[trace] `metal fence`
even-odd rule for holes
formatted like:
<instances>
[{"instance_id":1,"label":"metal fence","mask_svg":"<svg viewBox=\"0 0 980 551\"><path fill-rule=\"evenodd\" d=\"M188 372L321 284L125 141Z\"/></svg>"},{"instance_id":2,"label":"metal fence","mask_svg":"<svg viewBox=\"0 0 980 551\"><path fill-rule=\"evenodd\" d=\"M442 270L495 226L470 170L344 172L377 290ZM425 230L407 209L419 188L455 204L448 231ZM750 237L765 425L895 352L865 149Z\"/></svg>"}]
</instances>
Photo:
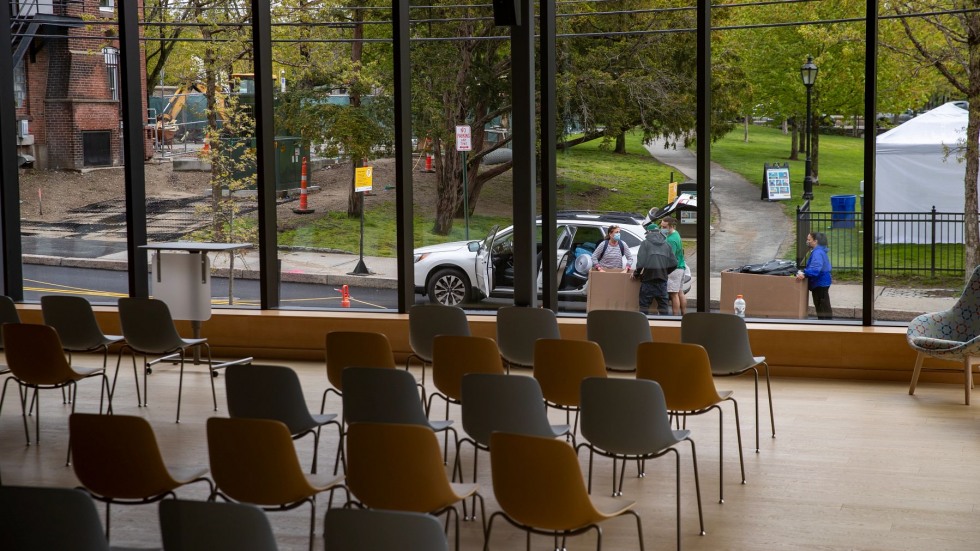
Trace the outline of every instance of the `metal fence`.
<instances>
[{"instance_id":1,"label":"metal fence","mask_svg":"<svg viewBox=\"0 0 980 551\"><path fill-rule=\"evenodd\" d=\"M929 212L910 213L888 212L874 213L875 246L874 259L876 273L894 275L955 275L963 273L963 235L964 213L939 212L933 207ZM809 232L823 232L828 236L830 261L835 271L861 271L863 267L864 230L864 209L852 211L812 211L808 200L796 210L796 260L800 264L808 251L806 238Z\"/></svg>"}]
</instances>

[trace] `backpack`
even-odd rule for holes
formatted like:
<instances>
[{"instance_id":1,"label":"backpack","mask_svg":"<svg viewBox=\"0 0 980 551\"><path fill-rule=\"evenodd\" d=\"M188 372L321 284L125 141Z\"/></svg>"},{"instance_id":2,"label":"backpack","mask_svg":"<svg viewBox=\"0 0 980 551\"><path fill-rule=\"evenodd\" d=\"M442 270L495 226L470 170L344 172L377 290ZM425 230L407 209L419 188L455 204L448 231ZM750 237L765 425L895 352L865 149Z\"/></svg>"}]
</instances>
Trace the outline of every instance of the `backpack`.
<instances>
[{"instance_id":1,"label":"backpack","mask_svg":"<svg viewBox=\"0 0 980 551\"><path fill-rule=\"evenodd\" d=\"M608 247L609 239L604 240L601 246L602 250L596 262L601 261ZM625 245L621 239L618 244L620 249L621 255L625 256Z\"/></svg>"}]
</instances>

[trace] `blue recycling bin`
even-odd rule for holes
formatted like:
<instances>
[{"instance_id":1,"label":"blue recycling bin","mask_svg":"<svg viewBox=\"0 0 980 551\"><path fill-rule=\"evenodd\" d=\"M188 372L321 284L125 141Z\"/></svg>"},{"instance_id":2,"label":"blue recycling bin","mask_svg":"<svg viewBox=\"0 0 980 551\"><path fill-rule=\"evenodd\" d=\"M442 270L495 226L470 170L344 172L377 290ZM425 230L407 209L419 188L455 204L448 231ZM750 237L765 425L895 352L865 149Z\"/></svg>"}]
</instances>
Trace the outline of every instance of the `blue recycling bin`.
<instances>
[{"instance_id":1,"label":"blue recycling bin","mask_svg":"<svg viewBox=\"0 0 980 551\"><path fill-rule=\"evenodd\" d=\"M832 212L831 228L853 228L855 225L855 213L856 195L834 195L830 197Z\"/></svg>"}]
</instances>

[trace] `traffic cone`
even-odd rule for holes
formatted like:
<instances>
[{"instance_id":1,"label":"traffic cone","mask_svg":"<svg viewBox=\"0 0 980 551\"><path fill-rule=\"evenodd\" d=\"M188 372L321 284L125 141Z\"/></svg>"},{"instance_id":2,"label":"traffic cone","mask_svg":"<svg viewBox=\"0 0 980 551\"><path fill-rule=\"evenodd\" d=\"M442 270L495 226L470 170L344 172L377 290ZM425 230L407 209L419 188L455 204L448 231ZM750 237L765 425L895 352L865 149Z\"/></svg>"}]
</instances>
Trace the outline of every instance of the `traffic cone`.
<instances>
[{"instance_id":1,"label":"traffic cone","mask_svg":"<svg viewBox=\"0 0 980 551\"><path fill-rule=\"evenodd\" d=\"M341 286L341 307L346 308L350 308L350 299L349 288L346 284Z\"/></svg>"},{"instance_id":2,"label":"traffic cone","mask_svg":"<svg viewBox=\"0 0 980 551\"><path fill-rule=\"evenodd\" d=\"M209 141L206 138L203 143L202 153L205 154L209 153L210 149Z\"/></svg>"},{"instance_id":3,"label":"traffic cone","mask_svg":"<svg viewBox=\"0 0 980 551\"><path fill-rule=\"evenodd\" d=\"M303 156L301 167L301 169L300 203L298 208L293 208L292 211L298 214L307 214L312 213L316 210L308 208L307 176L307 158Z\"/></svg>"},{"instance_id":4,"label":"traffic cone","mask_svg":"<svg viewBox=\"0 0 980 551\"><path fill-rule=\"evenodd\" d=\"M426 154L425 167L423 172L430 173L435 172L433 168L433 158L431 154Z\"/></svg>"}]
</instances>

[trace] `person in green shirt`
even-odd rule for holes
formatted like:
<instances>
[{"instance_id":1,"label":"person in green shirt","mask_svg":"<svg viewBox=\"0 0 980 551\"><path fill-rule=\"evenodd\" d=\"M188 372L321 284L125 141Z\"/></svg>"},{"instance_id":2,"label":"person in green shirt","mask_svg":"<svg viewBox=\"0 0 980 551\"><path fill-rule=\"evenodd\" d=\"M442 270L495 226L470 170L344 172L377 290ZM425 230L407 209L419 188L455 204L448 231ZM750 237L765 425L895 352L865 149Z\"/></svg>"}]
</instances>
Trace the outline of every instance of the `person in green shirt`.
<instances>
[{"instance_id":1,"label":"person in green shirt","mask_svg":"<svg viewBox=\"0 0 980 551\"><path fill-rule=\"evenodd\" d=\"M686 312L686 299L683 295L682 285L686 266L682 241L676 229L677 221L674 217L666 217L660 220L661 232L666 238L677 259L677 268L670 273L667 283L667 289L671 304L673 314L683 316Z\"/></svg>"}]
</instances>

